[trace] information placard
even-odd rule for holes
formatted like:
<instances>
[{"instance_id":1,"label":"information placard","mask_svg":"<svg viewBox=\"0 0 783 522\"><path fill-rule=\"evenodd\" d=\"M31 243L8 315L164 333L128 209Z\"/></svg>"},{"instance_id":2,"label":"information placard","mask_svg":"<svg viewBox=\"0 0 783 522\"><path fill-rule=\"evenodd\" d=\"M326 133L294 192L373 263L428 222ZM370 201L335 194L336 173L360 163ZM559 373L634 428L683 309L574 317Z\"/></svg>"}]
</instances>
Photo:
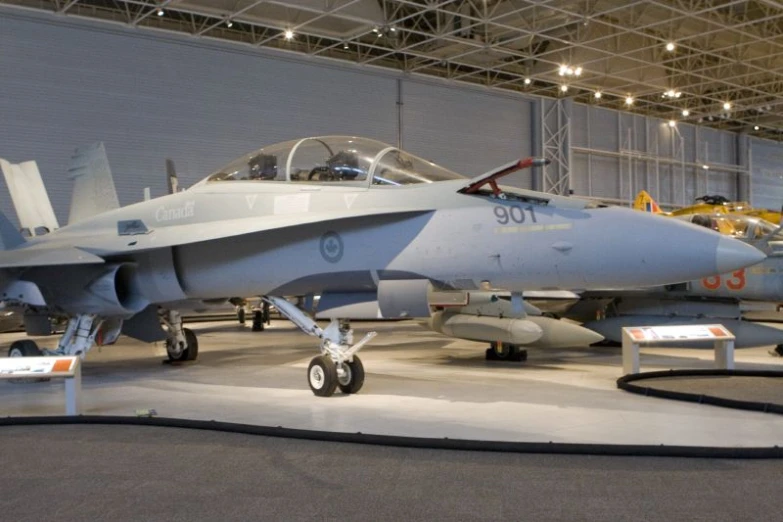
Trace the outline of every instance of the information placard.
<instances>
[{"instance_id":1,"label":"information placard","mask_svg":"<svg viewBox=\"0 0 783 522\"><path fill-rule=\"evenodd\" d=\"M31 377L70 377L74 375L79 357L77 356L43 356L39 357L16 357L0 358L0 379L6 378Z\"/></svg>"},{"instance_id":2,"label":"information placard","mask_svg":"<svg viewBox=\"0 0 783 522\"><path fill-rule=\"evenodd\" d=\"M717 324L713 325L688 325L666 326L635 327L625 328L633 341L642 343L646 341L659 343L668 341L715 340L732 340L736 338L722 325Z\"/></svg>"}]
</instances>

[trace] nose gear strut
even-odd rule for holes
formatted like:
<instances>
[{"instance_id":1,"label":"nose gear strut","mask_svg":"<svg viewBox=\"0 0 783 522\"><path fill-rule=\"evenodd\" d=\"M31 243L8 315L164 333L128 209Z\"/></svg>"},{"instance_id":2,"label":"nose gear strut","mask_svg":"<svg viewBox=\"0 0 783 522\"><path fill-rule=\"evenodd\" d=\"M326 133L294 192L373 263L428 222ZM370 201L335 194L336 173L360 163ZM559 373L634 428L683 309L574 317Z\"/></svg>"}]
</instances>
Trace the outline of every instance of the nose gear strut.
<instances>
[{"instance_id":1,"label":"nose gear strut","mask_svg":"<svg viewBox=\"0 0 783 522\"><path fill-rule=\"evenodd\" d=\"M317 356L310 361L307 374L309 386L315 395L325 397L332 396L338 386L343 393L349 394L358 392L363 386L365 374L363 364L356 354L368 342L378 334L370 331L357 343L353 344L353 331L346 320L332 319L327 328L322 328L309 316L294 305L282 298L274 296L262 296L264 301L276 307L279 312L290 320L306 334L319 338L321 355Z\"/></svg>"}]
</instances>

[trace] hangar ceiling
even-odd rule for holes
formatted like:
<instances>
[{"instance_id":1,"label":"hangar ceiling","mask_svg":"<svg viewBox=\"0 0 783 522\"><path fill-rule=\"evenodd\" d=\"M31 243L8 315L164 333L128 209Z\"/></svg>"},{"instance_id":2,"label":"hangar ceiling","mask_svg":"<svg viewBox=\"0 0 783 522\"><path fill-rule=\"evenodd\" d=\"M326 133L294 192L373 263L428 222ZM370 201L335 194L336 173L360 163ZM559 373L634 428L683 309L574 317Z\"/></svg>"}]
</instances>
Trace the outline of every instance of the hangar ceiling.
<instances>
[{"instance_id":1,"label":"hangar ceiling","mask_svg":"<svg viewBox=\"0 0 783 522\"><path fill-rule=\"evenodd\" d=\"M783 138L783 4L775 0L547 0L159 0L0 0L4 4L148 27L351 62L549 97L570 97L585 103L778 139Z\"/></svg>"}]
</instances>

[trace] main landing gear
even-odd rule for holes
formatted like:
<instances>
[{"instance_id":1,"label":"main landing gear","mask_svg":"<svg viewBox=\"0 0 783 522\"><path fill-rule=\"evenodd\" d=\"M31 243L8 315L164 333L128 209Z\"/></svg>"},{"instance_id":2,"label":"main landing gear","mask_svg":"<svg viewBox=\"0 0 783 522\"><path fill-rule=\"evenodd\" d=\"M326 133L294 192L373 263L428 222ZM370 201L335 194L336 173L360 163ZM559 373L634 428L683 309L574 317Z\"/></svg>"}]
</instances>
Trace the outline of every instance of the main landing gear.
<instances>
[{"instance_id":1,"label":"main landing gear","mask_svg":"<svg viewBox=\"0 0 783 522\"><path fill-rule=\"evenodd\" d=\"M528 354L527 350L519 347L521 346L508 343L504 343L497 341L499 342L493 342L486 351L486 360L504 361L511 362L522 362L527 360Z\"/></svg>"},{"instance_id":2,"label":"main landing gear","mask_svg":"<svg viewBox=\"0 0 783 522\"><path fill-rule=\"evenodd\" d=\"M311 360L307 373L308 383L312 392L317 396L326 397L333 395L337 388L346 395L358 392L364 384L365 374L363 365L356 353L377 334L370 331L359 343L353 344L353 332L347 323L333 318L331 322L325 329L320 328L315 321L295 306L284 299L273 296L264 296L264 301L275 306L277 310L300 328L303 332L320 339L321 354Z\"/></svg>"},{"instance_id":3,"label":"main landing gear","mask_svg":"<svg viewBox=\"0 0 783 522\"><path fill-rule=\"evenodd\" d=\"M8 353L9 357L50 355L59 356L65 355L70 356L84 356L90 350L94 343L102 345L114 344L119 336L122 323L122 320L100 320L93 314L81 314L69 318L67 326L55 350L40 349L35 341L29 340L19 340L12 343Z\"/></svg>"},{"instance_id":4,"label":"main landing gear","mask_svg":"<svg viewBox=\"0 0 783 522\"><path fill-rule=\"evenodd\" d=\"M182 326L181 316L178 311L174 310L161 311L160 318L162 323L167 333L167 337L165 344L169 362L178 363L188 361L195 361L198 356L198 341L195 333L191 330Z\"/></svg>"}]
</instances>

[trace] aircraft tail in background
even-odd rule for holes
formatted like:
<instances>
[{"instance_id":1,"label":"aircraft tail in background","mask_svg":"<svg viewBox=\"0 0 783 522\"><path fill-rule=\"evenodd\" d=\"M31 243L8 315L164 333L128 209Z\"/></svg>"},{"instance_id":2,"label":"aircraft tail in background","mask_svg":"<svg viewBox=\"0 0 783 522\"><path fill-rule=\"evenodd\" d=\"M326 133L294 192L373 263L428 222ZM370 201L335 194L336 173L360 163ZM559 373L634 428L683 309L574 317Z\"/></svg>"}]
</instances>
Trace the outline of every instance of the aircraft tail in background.
<instances>
[{"instance_id":1,"label":"aircraft tail in background","mask_svg":"<svg viewBox=\"0 0 783 522\"><path fill-rule=\"evenodd\" d=\"M659 206L651 196L649 193L644 190L641 190L637 195L633 207L636 210L657 214L663 213Z\"/></svg>"},{"instance_id":2,"label":"aircraft tail in background","mask_svg":"<svg viewBox=\"0 0 783 522\"><path fill-rule=\"evenodd\" d=\"M74 183L68 223L72 224L105 212L119 208L119 202L103 143L97 143L75 151L68 171L68 175Z\"/></svg>"}]
</instances>

